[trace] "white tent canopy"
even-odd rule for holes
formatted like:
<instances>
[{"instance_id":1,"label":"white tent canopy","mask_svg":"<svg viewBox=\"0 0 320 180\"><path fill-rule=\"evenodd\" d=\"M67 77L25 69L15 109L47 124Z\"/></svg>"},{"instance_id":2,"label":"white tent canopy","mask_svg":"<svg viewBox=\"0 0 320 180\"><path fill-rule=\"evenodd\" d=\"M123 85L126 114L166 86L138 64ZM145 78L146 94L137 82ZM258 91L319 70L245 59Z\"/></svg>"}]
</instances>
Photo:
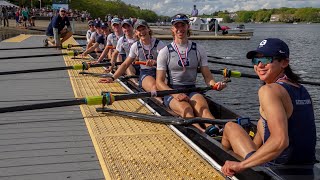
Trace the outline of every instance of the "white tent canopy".
<instances>
[{"instance_id":1,"label":"white tent canopy","mask_svg":"<svg viewBox=\"0 0 320 180\"><path fill-rule=\"evenodd\" d=\"M18 7L18 6L4 0L0 0L0 6L11 6Z\"/></svg>"}]
</instances>

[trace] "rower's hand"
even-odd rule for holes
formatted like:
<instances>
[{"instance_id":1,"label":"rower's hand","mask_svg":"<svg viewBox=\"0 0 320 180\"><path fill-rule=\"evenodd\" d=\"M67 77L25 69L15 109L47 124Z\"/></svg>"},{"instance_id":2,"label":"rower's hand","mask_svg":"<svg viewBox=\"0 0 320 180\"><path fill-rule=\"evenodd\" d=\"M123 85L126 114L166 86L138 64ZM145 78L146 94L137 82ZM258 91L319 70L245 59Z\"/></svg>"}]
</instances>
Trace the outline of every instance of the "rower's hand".
<instances>
[{"instance_id":1,"label":"rower's hand","mask_svg":"<svg viewBox=\"0 0 320 180\"><path fill-rule=\"evenodd\" d=\"M84 52L80 54L80 56L82 59L86 57L84 56L87 56L87 53Z\"/></svg>"},{"instance_id":2,"label":"rower's hand","mask_svg":"<svg viewBox=\"0 0 320 180\"><path fill-rule=\"evenodd\" d=\"M173 95L173 96L176 100L180 102L183 101L189 102L190 100L190 99L186 94L182 93L178 94Z\"/></svg>"},{"instance_id":3,"label":"rower's hand","mask_svg":"<svg viewBox=\"0 0 320 180\"><path fill-rule=\"evenodd\" d=\"M106 71L104 72L108 73L112 72L113 66L110 66L104 70Z\"/></svg>"},{"instance_id":4,"label":"rower's hand","mask_svg":"<svg viewBox=\"0 0 320 180\"><path fill-rule=\"evenodd\" d=\"M156 61L152 59L148 59L146 62L146 66L147 66L151 67L156 65Z\"/></svg>"},{"instance_id":5,"label":"rower's hand","mask_svg":"<svg viewBox=\"0 0 320 180\"><path fill-rule=\"evenodd\" d=\"M233 176L233 175L242 171L246 169L242 166L241 162L231 161L226 161L221 170L222 170L223 174L227 176Z\"/></svg>"},{"instance_id":6,"label":"rower's hand","mask_svg":"<svg viewBox=\"0 0 320 180\"><path fill-rule=\"evenodd\" d=\"M108 77L109 78L102 78L97 82L102 83L113 83L113 79Z\"/></svg>"},{"instance_id":7,"label":"rower's hand","mask_svg":"<svg viewBox=\"0 0 320 180\"><path fill-rule=\"evenodd\" d=\"M217 91L220 91L226 87L227 87L227 84L224 82L218 82L213 85L215 86Z\"/></svg>"},{"instance_id":8,"label":"rower's hand","mask_svg":"<svg viewBox=\"0 0 320 180\"><path fill-rule=\"evenodd\" d=\"M102 62L99 61L92 61L87 63L91 64L95 65L93 64L98 64Z\"/></svg>"}]
</instances>

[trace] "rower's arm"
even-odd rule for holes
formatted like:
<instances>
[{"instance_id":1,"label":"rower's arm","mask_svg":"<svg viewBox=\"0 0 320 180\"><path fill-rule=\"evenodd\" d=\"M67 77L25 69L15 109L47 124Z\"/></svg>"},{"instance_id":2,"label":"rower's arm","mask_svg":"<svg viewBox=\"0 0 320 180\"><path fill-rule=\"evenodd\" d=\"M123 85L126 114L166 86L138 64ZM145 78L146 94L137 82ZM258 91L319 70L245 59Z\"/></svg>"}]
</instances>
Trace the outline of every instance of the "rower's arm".
<instances>
[{"instance_id":1,"label":"rower's arm","mask_svg":"<svg viewBox=\"0 0 320 180\"><path fill-rule=\"evenodd\" d=\"M241 162L241 163L244 168L248 168L263 164L272 160L278 157L289 144L288 127L288 117L282 99L283 95L283 91L279 85L275 84L270 84L261 87L259 91L259 99L261 108L263 112L262 114L267 121L270 132L270 136L266 142L249 158Z\"/></svg>"},{"instance_id":2,"label":"rower's arm","mask_svg":"<svg viewBox=\"0 0 320 180\"><path fill-rule=\"evenodd\" d=\"M104 57L108 54L110 48L108 47L110 46L106 46L102 53L101 54L97 61L100 62L102 61Z\"/></svg>"},{"instance_id":3,"label":"rower's arm","mask_svg":"<svg viewBox=\"0 0 320 180\"><path fill-rule=\"evenodd\" d=\"M90 48L83 52L83 54L87 54L90 53L95 50L95 47L96 49L99 45L99 43L95 42L97 43L92 44L94 45L90 47Z\"/></svg>"},{"instance_id":4,"label":"rower's arm","mask_svg":"<svg viewBox=\"0 0 320 180\"><path fill-rule=\"evenodd\" d=\"M158 90L168 90L173 89L171 88L167 85L165 81L166 77L166 71L164 70L157 70L156 75L156 85Z\"/></svg>"},{"instance_id":5,"label":"rower's arm","mask_svg":"<svg viewBox=\"0 0 320 180\"><path fill-rule=\"evenodd\" d=\"M213 86L216 82L213 77L213 75L212 75L208 66L202 66L200 69L201 72L204 78L205 82L207 85L211 85Z\"/></svg>"},{"instance_id":6,"label":"rower's arm","mask_svg":"<svg viewBox=\"0 0 320 180\"><path fill-rule=\"evenodd\" d=\"M88 44L87 45L86 49L88 49L93 45L94 41L95 40L91 38Z\"/></svg>"},{"instance_id":7,"label":"rower's arm","mask_svg":"<svg viewBox=\"0 0 320 180\"><path fill-rule=\"evenodd\" d=\"M127 57L126 59L120 66L115 73L114 72L113 78L116 79L121 76L132 63L135 59L130 57Z\"/></svg>"}]
</instances>

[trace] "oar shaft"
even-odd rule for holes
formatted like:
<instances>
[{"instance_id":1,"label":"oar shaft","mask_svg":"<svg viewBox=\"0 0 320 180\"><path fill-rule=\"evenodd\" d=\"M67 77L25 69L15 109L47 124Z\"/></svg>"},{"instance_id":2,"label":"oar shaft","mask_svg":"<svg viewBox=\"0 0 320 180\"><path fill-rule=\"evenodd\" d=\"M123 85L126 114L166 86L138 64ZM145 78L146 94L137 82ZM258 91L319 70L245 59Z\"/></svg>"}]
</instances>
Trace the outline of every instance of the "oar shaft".
<instances>
[{"instance_id":1,"label":"oar shaft","mask_svg":"<svg viewBox=\"0 0 320 180\"><path fill-rule=\"evenodd\" d=\"M45 109L59 107L63 107L77 105L85 104L86 103L86 99L84 98L80 99L71 100L55 102L45 103L34 104L28 105L14 106L10 107L0 108L0 113L14 112L21 111L33 110L40 109Z\"/></svg>"},{"instance_id":2,"label":"oar shaft","mask_svg":"<svg viewBox=\"0 0 320 180\"><path fill-rule=\"evenodd\" d=\"M24 47L8 48L1 48L0 51L3 50L18 50L33 49L45 49L56 48L60 48L65 49L75 47L82 47L87 45L77 45L67 44L69 45L56 46L52 46L44 47L46 46L32 47Z\"/></svg>"},{"instance_id":3,"label":"oar shaft","mask_svg":"<svg viewBox=\"0 0 320 180\"><path fill-rule=\"evenodd\" d=\"M199 87L183 89L177 89L160 91L150 92L142 92L138 93L130 94L115 96L114 95L115 100L114 98L115 101L122 100L134 99L148 97L161 97L172 94L184 93L195 92L199 92L209 90L215 89L214 88L210 86L208 87ZM103 92L101 93L105 93L107 92Z\"/></svg>"},{"instance_id":4,"label":"oar shaft","mask_svg":"<svg viewBox=\"0 0 320 180\"><path fill-rule=\"evenodd\" d=\"M58 56L69 55L73 55L71 56L75 55L71 53L56 53L54 54L50 54L34 55L19 56L7 57L0 57L0 60L15 59L31 58L40 57L49 57Z\"/></svg>"},{"instance_id":5,"label":"oar shaft","mask_svg":"<svg viewBox=\"0 0 320 180\"><path fill-rule=\"evenodd\" d=\"M56 67L50 68L34 69L26 70L12 71L4 72L0 72L0 75L4 75L17 74L23 74L27 73L42 72L55 71L62 70L73 69L73 66L68 66L64 67Z\"/></svg>"},{"instance_id":6,"label":"oar shaft","mask_svg":"<svg viewBox=\"0 0 320 180\"><path fill-rule=\"evenodd\" d=\"M225 62L216 61L212 60L208 60L208 62L212 63L221 64L235 66L249 68L254 68L252 66L237 64Z\"/></svg>"},{"instance_id":7,"label":"oar shaft","mask_svg":"<svg viewBox=\"0 0 320 180\"><path fill-rule=\"evenodd\" d=\"M94 64L90 65L84 62L84 63L72 66L58 67L47 68L35 69L24 70L14 71L0 72L0 75L20 74L30 73L39 72L57 71L62 70L74 69L75 70L86 70L90 68L91 67L95 67L110 66L110 63L102 63Z\"/></svg>"}]
</instances>

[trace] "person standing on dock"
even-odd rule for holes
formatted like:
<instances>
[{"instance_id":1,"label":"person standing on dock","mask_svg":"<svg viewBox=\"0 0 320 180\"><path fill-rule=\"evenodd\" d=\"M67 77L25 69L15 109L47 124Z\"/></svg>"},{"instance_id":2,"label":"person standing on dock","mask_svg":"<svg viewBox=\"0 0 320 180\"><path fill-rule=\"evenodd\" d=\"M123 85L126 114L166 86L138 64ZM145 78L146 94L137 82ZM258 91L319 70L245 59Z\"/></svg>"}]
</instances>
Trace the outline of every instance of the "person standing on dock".
<instances>
[{"instance_id":1,"label":"person standing on dock","mask_svg":"<svg viewBox=\"0 0 320 180\"><path fill-rule=\"evenodd\" d=\"M58 12L57 16L53 17L52 20L48 26L47 30L46 31L47 38L44 41L44 46L48 46L48 44L52 45L53 46L59 46L59 48L62 44L64 42L72 36L72 31L68 17L66 15L66 9L64 8L60 8L59 13ZM62 38L61 42L60 39L60 38Z\"/></svg>"},{"instance_id":2,"label":"person standing on dock","mask_svg":"<svg viewBox=\"0 0 320 180\"><path fill-rule=\"evenodd\" d=\"M197 17L198 15L198 8L197 10L196 5L194 5L194 7L191 13L192 18L193 17Z\"/></svg>"},{"instance_id":3,"label":"person standing on dock","mask_svg":"<svg viewBox=\"0 0 320 180\"><path fill-rule=\"evenodd\" d=\"M199 67L207 85L215 85L216 83L209 69L207 56L203 47L195 42L189 41L190 31L189 18L183 14L176 14L171 21L172 25L171 30L174 37L174 41L160 51L157 60L157 68L156 81L157 89L161 90L180 89L195 87L198 69ZM185 94L174 94L164 97L164 104L180 116L184 118L200 117L214 119L214 117L211 113L205 98L200 94L196 92ZM206 127L201 127L198 125L194 125L202 131L210 132L210 129L215 127L206 124ZM221 90L226 87L226 83L218 82L218 90Z\"/></svg>"},{"instance_id":4,"label":"person standing on dock","mask_svg":"<svg viewBox=\"0 0 320 180\"><path fill-rule=\"evenodd\" d=\"M155 66L157 57L160 50L165 47L165 44L161 41L155 38L152 38L152 31L145 20L138 19L134 25L135 33L139 40L131 46L129 55L119 68L114 74L111 78L100 79L100 82L105 82L109 83L112 82L123 74L128 67L137 59L142 62L147 63L144 65L140 65L140 69L139 86L143 88L144 90L148 92L152 91L156 91L156 80L155 82L156 74L156 70Z\"/></svg>"},{"instance_id":5,"label":"person standing on dock","mask_svg":"<svg viewBox=\"0 0 320 180\"><path fill-rule=\"evenodd\" d=\"M100 56L97 61L98 62L102 62L106 55L108 55L108 58L111 59L115 48L116 48L118 40L123 36L123 32L121 26L121 20L118 18L113 18L111 21L111 25L113 32L114 33L109 34L107 38L107 44L105 48Z\"/></svg>"},{"instance_id":6,"label":"person standing on dock","mask_svg":"<svg viewBox=\"0 0 320 180\"><path fill-rule=\"evenodd\" d=\"M260 106L260 118L257 124L257 130L253 140L241 126L235 123L230 122L225 125L222 141L222 145L227 149L232 149L235 153L245 159L241 162L226 161L221 171L226 175L231 176L248 168L261 165L266 166L276 166L288 164L296 165L307 164L314 164L316 161L315 155L316 137L316 132L315 119L312 100L307 90L299 83L300 77L293 72L289 64L291 60L289 60L289 49L287 44L282 40L275 38L269 38L262 41L256 50L247 53L247 58L251 59L256 73L265 84L258 91Z\"/></svg>"}]
</instances>

